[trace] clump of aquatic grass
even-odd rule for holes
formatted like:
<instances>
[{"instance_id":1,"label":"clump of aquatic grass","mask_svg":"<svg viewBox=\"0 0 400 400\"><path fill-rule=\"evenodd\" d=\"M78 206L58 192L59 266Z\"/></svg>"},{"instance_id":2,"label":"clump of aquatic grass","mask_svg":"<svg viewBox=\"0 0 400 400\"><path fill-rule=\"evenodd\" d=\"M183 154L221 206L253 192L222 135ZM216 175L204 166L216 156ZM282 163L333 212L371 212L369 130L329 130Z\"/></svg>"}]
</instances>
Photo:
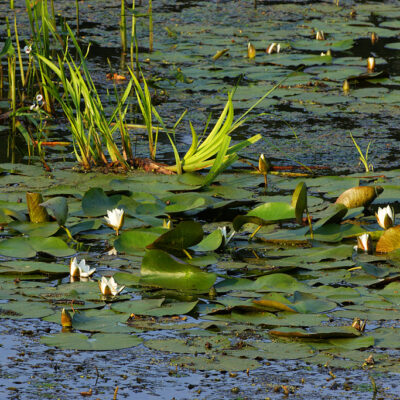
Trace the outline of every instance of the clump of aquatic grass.
<instances>
[{"instance_id":1,"label":"clump of aquatic grass","mask_svg":"<svg viewBox=\"0 0 400 400\"><path fill-rule=\"evenodd\" d=\"M192 124L190 123L192 138L192 143L185 155L181 159L174 139L174 132L176 127L182 119L183 115L179 119L172 130L168 130L160 116L151 102L151 98L146 81L142 74L143 85L143 89L131 70L132 79L134 80L137 99L143 116L148 133L149 149L151 157L155 158L159 128L154 132L152 116L155 116L161 126L163 131L167 134L173 148L175 159L175 165L166 168L179 174L183 172L191 172L208 168L212 168L207 176L205 184L210 182L221 172L237 160L239 151L261 139L261 135L259 134L230 147L231 138L230 133L246 121L245 114L234 123L234 111L232 99L233 92L229 93L227 102L220 116L211 131L204 140L200 140ZM202 135L203 137L208 127L208 122Z\"/></svg>"},{"instance_id":2,"label":"clump of aquatic grass","mask_svg":"<svg viewBox=\"0 0 400 400\"><path fill-rule=\"evenodd\" d=\"M39 60L52 70L61 82L64 93L60 93L58 86L46 75L47 89L61 106L69 122L72 135L75 154L77 159L85 169L90 169L92 165L109 164L108 158L104 150L104 145L112 162L128 169L128 161L133 160L130 151L130 147L126 147L124 156L119 150L113 136L123 121L127 110L124 106L132 87L132 81L129 82L110 117L106 115L103 105L86 64L86 60L68 24L67 28L80 60L80 65L76 64L68 52L68 47L62 58L58 56L58 64L37 53ZM127 132L122 128L121 133Z\"/></svg>"},{"instance_id":3,"label":"clump of aquatic grass","mask_svg":"<svg viewBox=\"0 0 400 400\"><path fill-rule=\"evenodd\" d=\"M374 170L373 165L372 163L369 163L368 159L370 146L372 142L372 140L369 141L365 154L364 155L360 147L357 143L352 134L350 132L350 136L353 142L353 143L357 150L360 156L359 159L361 163L362 163L364 167L366 172L369 172Z\"/></svg>"}]
</instances>

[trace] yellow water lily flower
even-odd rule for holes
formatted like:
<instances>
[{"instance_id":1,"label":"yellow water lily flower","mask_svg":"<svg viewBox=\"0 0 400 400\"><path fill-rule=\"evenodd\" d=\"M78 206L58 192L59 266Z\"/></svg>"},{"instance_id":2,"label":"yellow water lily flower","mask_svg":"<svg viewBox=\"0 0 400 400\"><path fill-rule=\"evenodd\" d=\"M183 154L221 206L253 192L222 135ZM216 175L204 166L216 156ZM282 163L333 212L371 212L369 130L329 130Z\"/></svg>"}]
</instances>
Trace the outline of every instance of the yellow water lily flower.
<instances>
[{"instance_id":1,"label":"yellow water lily flower","mask_svg":"<svg viewBox=\"0 0 400 400\"><path fill-rule=\"evenodd\" d=\"M106 221L108 226L112 227L116 232L116 235L119 235L119 231L121 228L123 224L124 220L124 211L125 210L116 208L111 211L107 209L107 216L104 217Z\"/></svg>"},{"instance_id":2,"label":"yellow water lily flower","mask_svg":"<svg viewBox=\"0 0 400 400\"><path fill-rule=\"evenodd\" d=\"M388 205L386 208L383 208L379 207L377 213L375 213L375 215L377 219L378 224L385 230L393 226L395 221L395 216L393 208Z\"/></svg>"},{"instance_id":3,"label":"yellow water lily flower","mask_svg":"<svg viewBox=\"0 0 400 400\"><path fill-rule=\"evenodd\" d=\"M86 263L85 259L82 259L78 264L76 256L71 260L70 265L70 276L75 278L78 277L87 278L91 276L96 271L96 267L91 269L90 268Z\"/></svg>"},{"instance_id":4,"label":"yellow water lily flower","mask_svg":"<svg viewBox=\"0 0 400 400\"><path fill-rule=\"evenodd\" d=\"M125 287L126 286L120 286L119 288L113 277L107 278L104 275L101 280L102 281L98 281L99 286L100 290L103 295L108 296L110 295L115 296L119 294Z\"/></svg>"}]
</instances>

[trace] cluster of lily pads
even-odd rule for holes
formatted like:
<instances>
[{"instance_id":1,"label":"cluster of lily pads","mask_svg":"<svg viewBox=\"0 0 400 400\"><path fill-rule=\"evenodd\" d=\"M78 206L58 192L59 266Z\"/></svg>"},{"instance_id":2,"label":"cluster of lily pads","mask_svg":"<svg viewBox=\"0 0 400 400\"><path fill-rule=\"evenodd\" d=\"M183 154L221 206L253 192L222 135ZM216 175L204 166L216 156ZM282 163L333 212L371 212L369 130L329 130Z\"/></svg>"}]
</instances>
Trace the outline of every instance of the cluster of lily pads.
<instances>
[{"instance_id":1,"label":"cluster of lily pads","mask_svg":"<svg viewBox=\"0 0 400 400\"><path fill-rule=\"evenodd\" d=\"M69 328L61 332L56 328L41 339L42 343L66 349L105 350L135 346L142 343L148 348L174 353L173 364L193 369L243 370L262 366L262 359L300 359L322 365L397 371L396 352L386 353L383 349L400 349L399 328L382 325L381 321L394 321L400 311L398 250L400 241L397 237L392 208L377 211L378 223L373 211L383 202L393 205L399 193L400 183L395 172L371 179L368 186L362 176L300 178L290 179L276 175L270 175L268 196L263 196L264 186L262 174L223 174L214 185L203 185L204 177L197 175L163 176L139 174L117 175L75 174L71 171L60 170L48 175L35 166L3 164L0 179L6 190L0 194L2 234L0 245L0 318L38 318ZM38 207L45 207L51 217L49 221L36 223L28 221L28 207L24 200L26 183L45 197ZM376 253L354 252L354 243L366 232L377 242ZM157 339L146 336L151 331L157 331Z\"/></svg>"}]
</instances>

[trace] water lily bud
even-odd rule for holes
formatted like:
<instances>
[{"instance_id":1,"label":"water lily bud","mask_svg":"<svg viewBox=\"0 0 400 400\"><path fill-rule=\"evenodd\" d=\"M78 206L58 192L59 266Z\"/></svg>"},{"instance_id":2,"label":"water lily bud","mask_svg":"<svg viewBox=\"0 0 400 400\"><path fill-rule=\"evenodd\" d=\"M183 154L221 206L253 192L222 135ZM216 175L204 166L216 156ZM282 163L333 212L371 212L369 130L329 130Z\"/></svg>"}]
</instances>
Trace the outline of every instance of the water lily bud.
<instances>
[{"instance_id":1,"label":"water lily bud","mask_svg":"<svg viewBox=\"0 0 400 400\"><path fill-rule=\"evenodd\" d=\"M172 224L171 220L168 220L164 219L163 222L163 228L170 229L171 229L172 225Z\"/></svg>"},{"instance_id":2,"label":"water lily bud","mask_svg":"<svg viewBox=\"0 0 400 400\"><path fill-rule=\"evenodd\" d=\"M256 54L256 50L254 46L254 45L249 42L248 45L247 52L247 56L250 60L251 59L255 58Z\"/></svg>"},{"instance_id":3,"label":"water lily bud","mask_svg":"<svg viewBox=\"0 0 400 400\"><path fill-rule=\"evenodd\" d=\"M316 40L325 40L325 36L323 31L317 31L316 36Z\"/></svg>"},{"instance_id":4,"label":"water lily bud","mask_svg":"<svg viewBox=\"0 0 400 400\"><path fill-rule=\"evenodd\" d=\"M357 237L357 249L367 252L371 252L373 247L372 242L371 236L367 233L366 233Z\"/></svg>"},{"instance_id":5,"label":"water lily bud","mask_svg":"<svg viewBox=\"0 0 400 400\"><path fill-rule=\"evenodd\" d=\"M332 56L332 54L331 49L328 49L326 53L327 56Z\"/></svg>"},{"instance_id":6,"label":"water lily bud","mask_svg":"<svg viewBox=\"0 0 400 400\"><path fill-rule=\"evenodd\" d=\"M366 321L362 321L360 318L356 317L355 317L352 324L352 327L361 332L364 332L366 325Z\"/></svg>"},{"instance_id":7,"label":"water lily bud","mask_svg":"<svg viewBox=\"0 0 400 400\"><path fill-rule=\"evenodd\" d=\"M63 308L61 312L61 323L62 327L68 327L68 328L72 327L72 318L68 311Z\"/></svg>"},{"instance_id":8,"label":"water lily bud","mask_svg":"<svg viewBox=\"0 0 400 400\"><path fill-rule=\"evenodd\" d=\"M211 300L215 299L217 295L217 292L214 286L212 286L209 291L209 296Z\"/></svg>"},{"instance_id":9,"label":"water lily bud","mask_svg":"<svg viewBox=\"0 0 400 400\"><path fill-rule=\"evenodd\" d=\"M343 90L345 94L348 94L350 89L350 86L348 80L346 79L343 83Z\"/></svg>"},{"instance_id":10,"label":"water lily bud","mask_svg":"<svg viewBox=\"0 0 400 400\"><path fill-rule=\"evenodd\" d=\"M394 209L388 205L386 208L383 208L379 207L377 213L375 213L376 218L378 223L382 228L386 230L394 225L395 219Z\"/></svg>"},{"instance_id":11,"label":"water lily bud","mask_svg":"<svg viewBox=\"0 0 400 400\"><path fill-rule=\"evenodd\" d=\"M111 211L107 209L107 215L108 216L104 217L106 221L108 226L112 227L116 232L117 237L119 235L119 231L121 228L123 224L124 220L124 211L125 210L116 208Z\"/></svg>"},{"instance_id":12,"label":"water lily bud","mask_svg":"<svg viewBox=\"0 0 400 400\"><path fill-rule=\"evenodd\" d=\"M270 161L265 158L264 154L261 154L259 158L259 163L258 168L260 173L265 174L267 174L270 169L271 169L271 165Z\"/></svg>"},{"instance_id":13,"label":"water lily bud","mask_svg":"<svg viewBox=\"0 0 400 400\"><path fill-rule=\"evenodd\" d=\"M372 32L371 35L371 43L374 44L378 41L378 35L374 32Z\"/></svg>"},{"instance_id":14,"label":"water lily bud","mask_svg":"<svg viewBox=\"0 0 400 400\"><path fill-rule=\"evenodd\" d=\"M375 68L375 58L373 57L368 57L367 62L367 67L369 72L373 72Z\"/></svg>"}]
</instances>

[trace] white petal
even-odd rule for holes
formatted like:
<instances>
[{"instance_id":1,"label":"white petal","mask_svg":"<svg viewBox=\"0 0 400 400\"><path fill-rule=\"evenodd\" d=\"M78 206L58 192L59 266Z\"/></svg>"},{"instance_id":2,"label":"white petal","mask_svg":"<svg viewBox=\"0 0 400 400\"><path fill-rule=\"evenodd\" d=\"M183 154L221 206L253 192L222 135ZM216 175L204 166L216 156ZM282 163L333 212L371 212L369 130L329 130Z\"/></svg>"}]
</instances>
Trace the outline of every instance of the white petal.
<instances>
[{"instance_id":1,"label":"white petal","mask_svg":"<svg viewBox=\"0 0 400 400\"><path fill-rule=\"evenodd\" d=\"M80 277L83 278L87 278L91 276L96 270L96 268L93 268L89 270L84 272L82 271L80 271Z\"/></svg>"}]
</instances>

